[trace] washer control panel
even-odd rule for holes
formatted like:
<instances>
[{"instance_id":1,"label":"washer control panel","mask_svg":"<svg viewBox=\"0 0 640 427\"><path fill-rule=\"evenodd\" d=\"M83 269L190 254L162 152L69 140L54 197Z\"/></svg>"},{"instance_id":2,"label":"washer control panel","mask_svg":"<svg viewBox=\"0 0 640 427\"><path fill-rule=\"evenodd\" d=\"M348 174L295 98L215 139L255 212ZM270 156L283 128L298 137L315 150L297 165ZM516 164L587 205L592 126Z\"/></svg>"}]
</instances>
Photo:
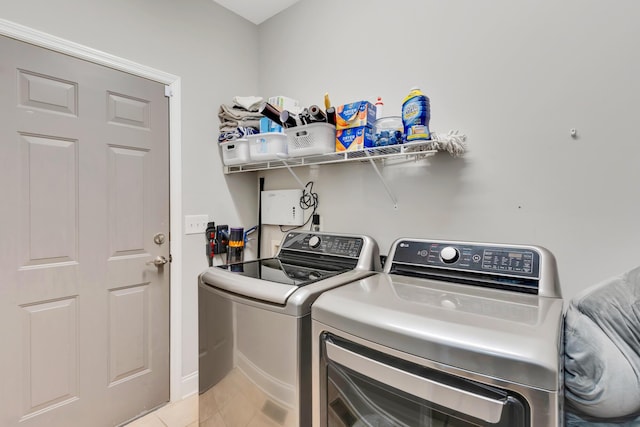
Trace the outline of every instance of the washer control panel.
<instances>
[{"instance_id":1,"label":"washer control panel","mask_svg":"<svg viewBox=\"0 0 640 427\"><path fill-rule=\"evenodd\" d=\"M539 279L540 255L534 248L513 246L494 246L481 244L406 240L401 240L396 244L392 262L427 267L443 268L475 273L503 275Z\"/></svg>"},{"instance_id":2,"label":"washer control panel","mask_svg":"<svg viewBox=\"0 0 640 427\"><path fill-rule=\"evenodd\" d=\"M358 258L362 249L364 240L359 237L335 235L331 234L295 232L296 233L289 233L284 239L282 243L282 250L298 251L307 253L322 254L354 258Z\"/></svg>"}]
</instances>

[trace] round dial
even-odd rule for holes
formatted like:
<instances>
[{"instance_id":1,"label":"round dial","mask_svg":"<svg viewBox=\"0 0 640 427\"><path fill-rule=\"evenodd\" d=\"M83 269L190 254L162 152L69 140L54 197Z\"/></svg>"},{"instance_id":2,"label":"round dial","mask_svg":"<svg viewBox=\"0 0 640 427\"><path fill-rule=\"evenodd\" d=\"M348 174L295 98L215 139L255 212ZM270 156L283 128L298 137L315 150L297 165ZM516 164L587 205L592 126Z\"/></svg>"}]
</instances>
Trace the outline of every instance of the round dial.
<instances>
[{"instance_id":1,"label":"round dial","mask_svg":"<svg viewBox=\"0 0 640 427\"><path fill-rule=\"evenodd\" d=\"M312 248L316 248L320 245L321 241L321 239L317 236L313 235L315 236L310 237L309 242L309 246Z\"/></svg>"},{"instance_id":2,"label":"round dial","mask_svg":"<svg viewBox=\"0 0 640 427\"><path fill-rule=\"evenodd\" d=\"M440 256L443 262L448 263L452 263L458 260L459 256L459 252L457 248L450 246L446 246L448 247L443 248L440 253Z\"/></svg>"}]
</instances>

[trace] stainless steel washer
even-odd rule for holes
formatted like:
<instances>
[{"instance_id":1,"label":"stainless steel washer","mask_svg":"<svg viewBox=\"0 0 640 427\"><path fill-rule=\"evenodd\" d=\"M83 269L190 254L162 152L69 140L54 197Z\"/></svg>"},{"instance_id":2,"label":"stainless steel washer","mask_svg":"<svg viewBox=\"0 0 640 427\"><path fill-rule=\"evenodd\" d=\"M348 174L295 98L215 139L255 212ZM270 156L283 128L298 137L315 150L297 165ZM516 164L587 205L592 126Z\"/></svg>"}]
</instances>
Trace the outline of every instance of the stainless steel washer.
<instances>
[{"instance_id":1,"label":"stainless steel washer","mask_svg":"<svg viewBox=\"0 0 640 427\"><path fill-rule=\"evenodd\" d=\"M408 427L455 426L550 427L563 425L562 352L563 308L555 260L550 252L541 247L416 239L398 239L392 246L383 272L325 293L312 306L313 364L313 427Z\"/></svg>"},{"instance_id":2,"label":"stainless steel washer","mask_svg":"<svg viewBox=\"0 0 640 427\"><path fill-rule=\"evenodd\" d=\"M285 235L276 257L210 268L199 276L199 330L200 352L199 362L200 408L200 425L273 426L307 427L311 425L311 327L310 306L322 292L363 278L381 270L378 245L369 236L302 232L290 232Z\"/></svg>"}]
</instances>

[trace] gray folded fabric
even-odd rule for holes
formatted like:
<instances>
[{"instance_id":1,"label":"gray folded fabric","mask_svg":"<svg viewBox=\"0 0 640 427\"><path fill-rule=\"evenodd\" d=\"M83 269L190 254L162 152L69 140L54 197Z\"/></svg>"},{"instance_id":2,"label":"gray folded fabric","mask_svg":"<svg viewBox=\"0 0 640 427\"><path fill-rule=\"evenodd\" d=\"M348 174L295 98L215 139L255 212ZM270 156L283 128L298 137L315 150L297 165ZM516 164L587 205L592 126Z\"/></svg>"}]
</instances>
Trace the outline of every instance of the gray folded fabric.
<instances>
[{"instance_id":1,"label":"gray folded fabric","mask_svg":"<svg viewBox=\"0 0 640 427\"><path fill-rule=\"evenodd\" d=\"M239 127L253 127L260 128L260 119L264 117L260 113L248 111L242 108L222 104L219 109L218 116L220 120L220 124L219 127L220 131L231 131Z\"/></svg>"},{"instance_id":2,"label":"gray folded fabric","mask_svg":"<svg viewBox=\"0 0 640 427\"><path fill-rule=\"evenodd\" d=\"M640 426L640 416L636 418L628 419L604 421L599 421L592 418L582 418L570 412L566 414L565 425L567 427L636 427Z\"/></svg>"},{"instance_id":3,"label":"gray folded fabric","mask_svg":"<svg viewBox=\"0 0 640 427\"><path fill-rule=\"evenodd\" d=\"M586 290L574 298L569 304L565 319L565 395L567 402L567 410L583 416L592 417L598 420L629 419L640 415L640 266L622 275L612 278Z\"/></svg>"}]
</instances>

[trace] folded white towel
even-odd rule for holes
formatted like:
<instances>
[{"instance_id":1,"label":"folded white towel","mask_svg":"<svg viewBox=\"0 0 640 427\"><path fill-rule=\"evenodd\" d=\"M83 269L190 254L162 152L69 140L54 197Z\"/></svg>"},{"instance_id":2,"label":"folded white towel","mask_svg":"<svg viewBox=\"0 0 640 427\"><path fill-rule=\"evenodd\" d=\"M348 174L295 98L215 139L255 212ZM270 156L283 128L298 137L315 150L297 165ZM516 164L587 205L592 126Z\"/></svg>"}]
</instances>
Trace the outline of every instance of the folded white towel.
<instances>
[{"instance_id":1,"label":"folded white towel","mask_svg":"<svg viewBox=\"0 0 640 427\"><path fill-rule=\"evenodd\" d=\"M235 96L232 101L233 101L234 105L244 108L248 111L257 112L260 104L263 102L263 98L256 96Z\"/></svg>"}]
</instances>

